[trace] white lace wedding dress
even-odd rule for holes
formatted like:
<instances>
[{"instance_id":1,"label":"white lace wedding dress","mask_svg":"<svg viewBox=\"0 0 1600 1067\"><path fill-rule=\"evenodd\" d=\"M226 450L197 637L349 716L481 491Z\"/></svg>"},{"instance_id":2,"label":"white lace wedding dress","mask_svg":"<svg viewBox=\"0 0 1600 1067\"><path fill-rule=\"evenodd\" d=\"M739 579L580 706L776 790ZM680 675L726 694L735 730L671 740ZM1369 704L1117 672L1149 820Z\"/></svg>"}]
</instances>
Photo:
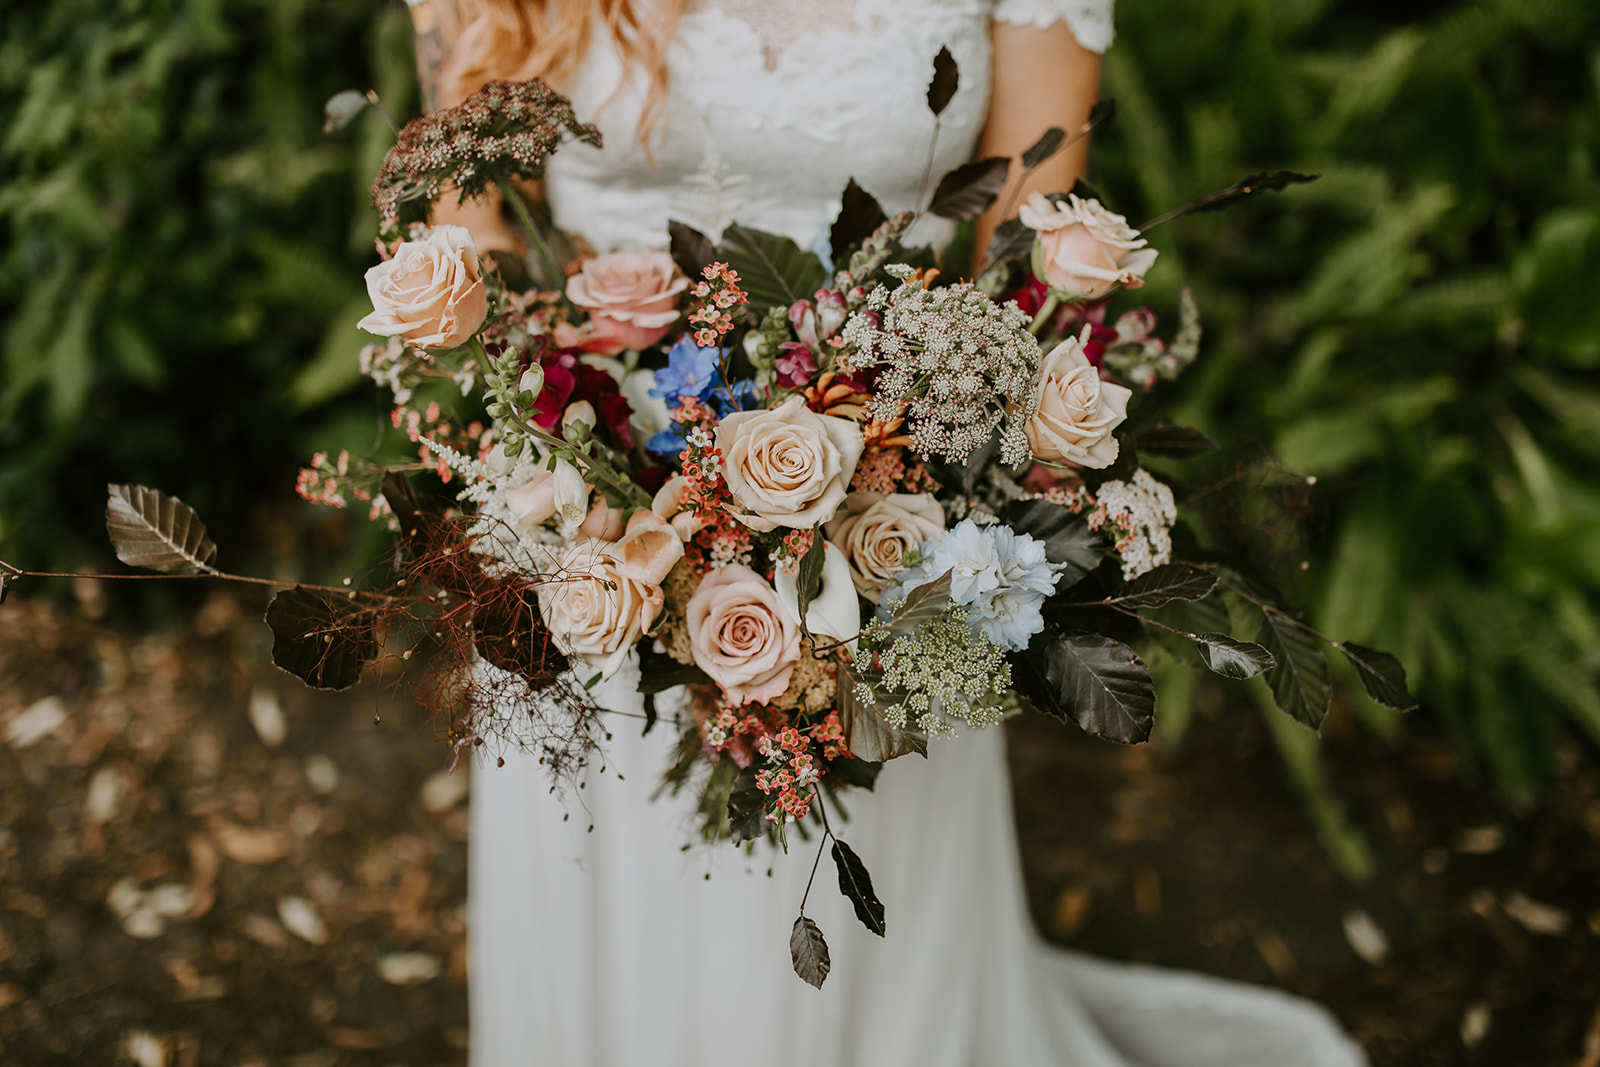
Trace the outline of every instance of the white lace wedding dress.
<instances>
[{"instance_id":1,"label":"white lace wedding dress","mask_svg":"<svg viewBox=\"0 0 1600 1067\"><path fill-rule=\"evenodd\" d=\"M874 795L859 794L838 834L861 856L886 907L887 937L871 936L854 917L826 860L806 908L827 936L834 968L820 991L791 972L787 941L815 852L798 841L787 856L761 845L751 857L730 846L686 848L695 827L687 797L651 799L677 734L668 722L640 738L637 719L616 717L602 772L562 803L533 759L508 754L505 767L478 766L472 794L471 927L472 1062L480 1067L723 1067L956 1067L1057 1064L1078 1067L1358 1067L1363 1057L1320 1008L1279 993L1195 975L1102 962L1045 945L1032 928L1023 896L1001 732L993 729L934 745L927 763L912 757L887 764ZM632 139L640 96L614 90L620 67L603 43L594 46L569 89L581 117L597 117L607 137L604 152L569 145L552 162L546 182L556 223L602 249L661 243L669 217L714 233L731 220L785 233L809 247L825 234L851 176L892 211L913 205L935 127L923 99L934 53L947 44L959 63L961 88L943 117L933 175L966 160L987 108L990 18L1044 26L1064 17L1084 46L1100 52L1111 42L1110 0L716 0L687 8L671 54L669 118L650 160ZM593 693L604 706L638 712L637 673L629 668Z\"/></svg>"}]
</instances>

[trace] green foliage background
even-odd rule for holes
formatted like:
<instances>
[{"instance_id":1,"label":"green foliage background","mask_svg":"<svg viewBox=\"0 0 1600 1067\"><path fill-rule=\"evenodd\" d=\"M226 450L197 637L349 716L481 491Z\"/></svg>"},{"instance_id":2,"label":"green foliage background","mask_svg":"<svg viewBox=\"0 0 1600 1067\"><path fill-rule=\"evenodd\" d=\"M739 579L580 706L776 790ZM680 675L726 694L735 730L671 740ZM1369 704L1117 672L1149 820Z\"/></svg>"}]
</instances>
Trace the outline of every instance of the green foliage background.
<instances>
[{"instance_id":1,"label":"green foliage background","mask_svg":"<svg viewBox=\"0 0 1600 1067\"><path fill-rule=\"evenodd\" d=\"M1322 174L1320 181L1222 213L1188 216L1155 235L1166 259L1151 280L1156 287L1193 286L1210 328L1200 362L1182 386L1182 414L1236 451L1256 450L1315 480L1298 533L1274 538L1279 584L1295 593L1324 632L1399 653L1428 714L1442 718L1466 761L1511 800L1529 797L1552 768L1554 736L1566 727L1600 741L1600 172L1600 7L1587 0L1481 0L1441 3L1304 0L1143 0L1118 6L1118 44L1106 57L1106 90L1120 105L1116 129L1097 143L1092 177L1118 210L1142 219L1258 171L1285 168ZM1388 732L1398 724L1362 701L1369 722Z\"/></svg>"},{"instance_id":2,"label":"green foliage background","mask_svg":"<svg viewBox=\"0 0 1600 1067\"><path fill-rule=\"evenodd\" d=\"M371 263L374 220L365 191L393 135L374 113L336 137L321 134L322 102L340 89L376 87L399 109L415 97L408 23L403 5L295 0L59 0L9 6L0 27L0 320L0 556L22 566L66 568L108 558L102 519L106 482L142 482L178 494L202 513L234 569L260 544L263 518L293 501L294 470L315 446L371 438L376 395L351 393L342 407L323 403L354 380L363 271Z\"/></svg>"},{"instance_id":3,"label":"green foliage background","mask_svg":"<svg viewBox=\"0 0 1600 1067\"><path fill-rule=\"evenodd\" d=\"M1193 285L1208 323L1208 345L1178 394L1184 416L1237 452L1273 457L1317 483L1279 496L1287 508L1242 517L1268 532L1277 577L1326 632L1400 653L1429 715L1446 722L1466 760L1511 799L1529 796L1549 770L1560 730L1600 739L1600 7L1592 0L1125 0L1105 75L1120 115L1097 143L1091 178L1115 208L1136 221L1265 169L1320 172L1321 181L1218 214L1189 216L1155 232L1164 257L1146 293L1169 312L1180 284ZM224 550L246 551L263 512L289 503L294 469L312 449L377 438L381 414L373 391L351 387L373 223L364 192L391 134L374 112L334 138L320 134L321 102L339 89L375 87L403 118L415 99L404 7L295 0L61 0L11 8L0 26L0 316L0 558L68 567L106 556L99 522L106 481L141 481L180 495L206 516ZM1397 729L1379 709L1363 707L1376 729Z\"/></svg>"}]
</instances>

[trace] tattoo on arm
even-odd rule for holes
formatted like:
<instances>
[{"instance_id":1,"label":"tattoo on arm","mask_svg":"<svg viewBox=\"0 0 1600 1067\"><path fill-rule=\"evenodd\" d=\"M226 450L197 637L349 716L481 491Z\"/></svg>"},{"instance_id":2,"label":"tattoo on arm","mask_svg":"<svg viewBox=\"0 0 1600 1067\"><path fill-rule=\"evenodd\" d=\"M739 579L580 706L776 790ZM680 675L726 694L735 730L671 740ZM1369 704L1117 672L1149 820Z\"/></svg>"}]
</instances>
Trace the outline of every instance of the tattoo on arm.
<instances>
[{"instance_id":1,"label":"tattoo on arm","mask_svg":"<svg viewBox=\"0 0 1600 1067\"><path fill-rule=\"evenodd\" d=\"M441 107L440 88L441 67L450 54L455 23L454 0L424 0L411 8L414 32L414 47L419 79L421 106L424 113L430 113Z\"/></svg>"}]
</instances>

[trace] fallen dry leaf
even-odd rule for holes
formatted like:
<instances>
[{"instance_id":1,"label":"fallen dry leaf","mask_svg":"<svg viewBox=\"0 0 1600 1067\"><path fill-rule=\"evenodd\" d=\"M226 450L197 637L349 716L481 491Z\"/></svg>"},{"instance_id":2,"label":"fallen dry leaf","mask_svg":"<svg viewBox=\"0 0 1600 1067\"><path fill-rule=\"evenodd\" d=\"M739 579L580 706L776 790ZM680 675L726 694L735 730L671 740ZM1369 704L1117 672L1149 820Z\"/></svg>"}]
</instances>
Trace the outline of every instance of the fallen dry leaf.
<instances>
[{"instance_id":1,"label":"fallen dry leaf","mask_svg":"<svg viewBox=\"0 0 1600 1067\"><path fill-rule=\"evenodd\" d=\"M277 906L279 919L290 933L313 945L323 945L329 940L329 933L326 925L314 904L304 897L289 896L279 899Z\"/></svg>"},{"instance_id":2,"label":"fallen dry leaf","mask_svg":"<svg viewBox=\"0 0 1600 1067\"><path fill-rule=\"evenodd\" d=\"M266 865L283 858L289 851L288 837L280 831L269 829L249 827L218 819L211 824L210 831L222 853L234 861L255 865Z\"/></svg>"},{"instance_id":3,"label":"fallen dry leaf","mask_svg":"<svg viewBox=\"0 0 1600 1067\"><path fill-rule=\"evenodd\" d=\"M1507 915L1531 933L1547 936L1562 936L1571 924L1571 914L1556 906L1536 901L1517 890L1513 890L1504 895L1502 905Z\"/></svg>"},{"instance_id":4,"label":"fallen dry leaf","mask_svg":"<svg viewBox=\"0 0 1600 1067\"><path fill-rule=\"evenodd\" d=\"M385 982L396 985L410 985L428 981L438 976L442 970L442 963L438 957L426 953L411 952L386 955L378 959L376 967L378 976Z\"/></svg>"},{"instance_id":5,"label":"fallen dry leaf","mask_svg":"<svg viewBox=\"0 0 1600 1067\"><path fill-rule=\"evenodd\" d=\"M1345 913L1343 920L1343 928L1347 942L1358 957L1370 965L1377 966L1385 961L1389 952L1389 942L1386 934L1373 918L1362 909L1356 908Z\"/></svg>"},{"instance_id":6,"label":"fallen dry leaf","mask_svg":"<svg viewBox=\"0 0 1600 1067\"><path fill-rule=\"evenodd\" d=\"M53 695L42 698L14 717L7 723L4 736L7 743L18 750L28 748L43 740L67 721L67 712L65 704L59 697Z\"/></svg>"}]
</instances>

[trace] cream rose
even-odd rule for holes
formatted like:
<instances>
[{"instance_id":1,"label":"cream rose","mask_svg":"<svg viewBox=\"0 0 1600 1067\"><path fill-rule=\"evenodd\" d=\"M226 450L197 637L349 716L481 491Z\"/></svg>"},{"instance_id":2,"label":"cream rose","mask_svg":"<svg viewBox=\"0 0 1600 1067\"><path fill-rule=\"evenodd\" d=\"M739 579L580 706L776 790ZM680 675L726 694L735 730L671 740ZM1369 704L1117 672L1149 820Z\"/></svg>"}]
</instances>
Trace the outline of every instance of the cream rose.
<instances>
[{"instance_id":1,"label":"cream rose","mask_svg":"<svg viewBox=\"0 0 1600 1067\"><path fill-rule=\"evenodd\" d=\"M682 543L674 532L651 513L641 510L630 519L625 535L616 543L590 539L575 545L560 558L554 574L537 588L541 612L558 649L598 670L606 678L616 673L635 644L650 632L665 602L660 583L683 554Z\"/></svg>"},{"instance_id":2,"label":"cream rose","mask_svg":"<svg viewBox=\"0 0 1600 1067\"><path fill-rule=\"evenodd\" d=\"M1113 464L1119 453L1119 444L1111 432L1124 421L1131 389L1104 381L1082 351L1088 332L1087 326L1082 336L1061 341L1042 361L1039 381L1035 391L1037 410L1024 425L1028 443L1036 459L1056 463L1071 463L1100 470Z\"/></svg>"},{"instance_id":3,"label":"cream rose","mask_svg":"<svg viewBox=\"0 0 1600 1067\"><path fill-rule=\"evenodd\" d=\"M1040 193L1031 194L1019 212L1021 223L1039 232L1035 250L1035 271L1053 290L1071 299L1092 300L1105 295L1118 285L1131 290L1144 286L1143 278L1159 254L1119 215L1109 211L1097 201L1069 196L1067 204L1054 204Z\"/></svg>"},{"instance_id":4,"label":"cream rose","mask_svg":"<svg viewBox=\"0 0 1600 1067\"><path fill-rule=\"evenodd\" d=\"M488 306L481 267L470 232L462 226L442 225L431 228L421 240L401 243L391 258L369 269L364 278L375 310L358 322L358 328L382 336L398 336L411 345L426 349L453 349L475 335L487 315Z\"/></svg>"},{"instance_id":5,"label":"cream rose","mask_svg":"<svg viewBox=\"0 0 1600 1067\"><path fill-rule=\"evenodd\" d=\"M828 539L842 550L849 564L850 576L856 590L873 603L879 603L883 591L902 568L902 562L908 552L919 549L923 542L937 540L945 529L945 515L939 503L929 494L883 494L872 492L855 492L846 497L844 511L824 527Z\"/></svg>"},{"instance_id":6,"label":"cream rose","mask_svg":"<svg viewBox=\"0 0 1600 1067\"><path fill-rule=\"evenodd\" d=\"M724 455L724 471L731 494L748 513L737 516L755 530L770 531L780 526L809 529L829 520L843 501L864 445L861 429L851 420L815 414L797 394L774 409L731 413L722 420L715 431L715 445Z\"/></svg>"},{"instance_id":7,"label":"cream rose","mask_svg":"<svg viewBox=\"0 0 1600 1067\"><path fill-rule=\"evenodd\" d=\"M752 570L740 565L727 565L706 575L686 607L686 620L695 663L723 689L728 699L736 703L771 701L786 690L800 653L800 630L781 604L773 587Z\"/></svg>"},{"instance_id":8,"label":"cream rose","mask_svg":"<svg viewBox=\"0 0 1600 1067\"><path fill-rule=\"evenodd\" d=\"M645 347L661 339L678 317L678 299L689 283L667 252L648 249L603 254L584 261L580 270L567 281L567 297L589 311L593 330L580 342L586 350L608 354Z\"/></svg>"}]
</instances>

